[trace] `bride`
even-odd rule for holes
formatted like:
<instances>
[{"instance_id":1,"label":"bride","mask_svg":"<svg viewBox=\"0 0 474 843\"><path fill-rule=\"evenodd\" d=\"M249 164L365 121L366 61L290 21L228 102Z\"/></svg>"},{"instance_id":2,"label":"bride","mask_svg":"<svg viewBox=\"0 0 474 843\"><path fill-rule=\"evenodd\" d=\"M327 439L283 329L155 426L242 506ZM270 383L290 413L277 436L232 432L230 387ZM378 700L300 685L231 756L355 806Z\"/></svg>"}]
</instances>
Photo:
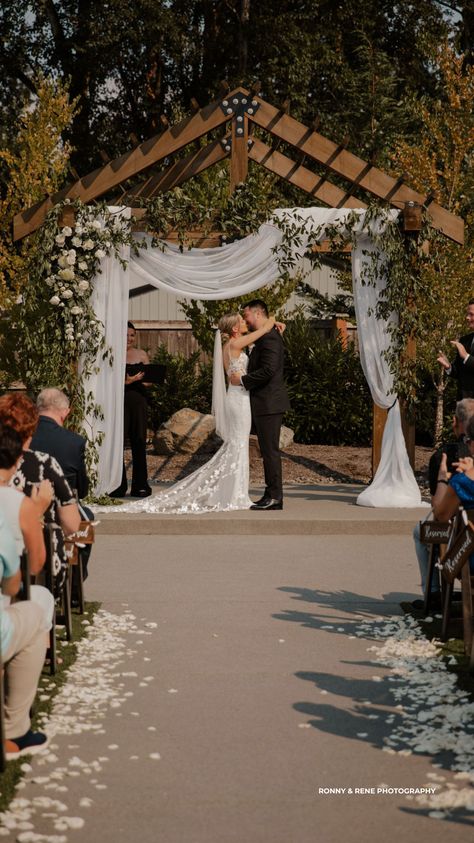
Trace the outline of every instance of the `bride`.
<instances>
[{"instance_id":1,"label":"bride","mask_svg":"<svg viewBox=\"0 0 474 843\"><path fill-rule=\"evenodd\" d=\"M229 381L232 374L246 375L249 356L243 350L274 328L282 332L285 326L281 323L276 323L273 317L268 318L261 328L249 333L245 320L236 312L222 317L219 321L215 339L213 373L213 405L212 410L216 420L216 431L224 441L221 447L207 463L179 482L152 497L116 507L104 507L101 511L142 512L175 514L248 509L253 503L248 495L249 479L249 437L251 426L251 414L249 394L243 386L229 384L226 392L224 371Z\"/></svg>"}]
</instances>

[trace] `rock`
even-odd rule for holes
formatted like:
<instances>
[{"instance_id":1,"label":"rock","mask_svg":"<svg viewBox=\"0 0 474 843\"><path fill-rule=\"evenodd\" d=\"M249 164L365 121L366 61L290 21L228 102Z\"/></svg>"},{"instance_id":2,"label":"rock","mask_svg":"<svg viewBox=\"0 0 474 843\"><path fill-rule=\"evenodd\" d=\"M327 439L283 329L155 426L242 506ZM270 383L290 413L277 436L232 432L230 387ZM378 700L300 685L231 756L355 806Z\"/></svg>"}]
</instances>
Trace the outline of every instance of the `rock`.
<instances>
[{"instance_id":1,"label":"rock","mask_svg":"<svg viewBox=\"0 0 474 843\"><path fill-rule=\"evenodd\" d=\"M188 408L183 408L172 415L158 430L153 440L153 449L155 454L164 455L169 455L177 453L188 454L193 454L200 450L215 450L220 441L215 432L215 421L213 416L209 414L203 414Z\"/></svg>"},{"instance_id":2,"label":"rock","mask_svg":"<svg viewBox=\"0 0 474 843\"><path fill-rule=\"evenodd\" d=\"M294 439L294 431L286 426L282 426L280 433L279 445L280 449L284 449L288 447L293 443Z\"/></svg>"}]
</instances>

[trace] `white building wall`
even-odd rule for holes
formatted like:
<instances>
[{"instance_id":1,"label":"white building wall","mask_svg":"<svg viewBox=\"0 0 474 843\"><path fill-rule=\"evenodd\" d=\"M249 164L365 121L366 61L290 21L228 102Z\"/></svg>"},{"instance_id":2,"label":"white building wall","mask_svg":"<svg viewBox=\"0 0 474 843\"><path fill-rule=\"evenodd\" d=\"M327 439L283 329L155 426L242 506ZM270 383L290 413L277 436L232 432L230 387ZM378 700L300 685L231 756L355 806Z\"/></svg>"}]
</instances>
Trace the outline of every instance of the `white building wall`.
<instances>
[{"instance_id":1,"label":"white building wall","mask_svg":"<svg viewBox=\"0 0 474 843\"><path fill-rule=\"evenodd\" d=\"M129 320L134 321L145 321L164 322L180 320L185 320L184 313L177 300L182 297L173 295L161 290L155 290L132 298L129 302ZM331 299L339 292L336 273L333 269L326 265L311 271L305 279L306 283ZM303 297L292 294L285 307L285 311L290 311L298 304L303 304L308 301ZM306 271L309 266L310 262L304 258L303 267Z\"/></svg>"}]
</instances>

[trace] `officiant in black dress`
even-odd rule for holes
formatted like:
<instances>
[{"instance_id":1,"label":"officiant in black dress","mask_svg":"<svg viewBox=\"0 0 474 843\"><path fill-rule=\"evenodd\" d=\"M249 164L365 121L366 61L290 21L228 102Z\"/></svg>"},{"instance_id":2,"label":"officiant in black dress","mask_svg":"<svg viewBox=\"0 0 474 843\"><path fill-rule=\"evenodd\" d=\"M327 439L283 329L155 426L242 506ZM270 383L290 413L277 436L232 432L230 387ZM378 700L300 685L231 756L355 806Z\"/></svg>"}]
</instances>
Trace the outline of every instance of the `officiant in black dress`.
<instances>
[{"instance_id":1,"label":"officiant in black dress","mask_svg":"<svg viewBox=\"0 0 474 843\"><path fill-rule=\"evenodd\" d=\"M147 391L148 384L143 382L144 371L139 371L132 374L126 371L124 393L124 443L128 437L132 454L132 467L131 496L145 498L153 493L148 483L146 455L148 398ZM136 348L136 330L132 322L127 323L127 343L126 364L135 368L141 364L146 365L150 362L147 354L144 350ZM128 484L126 470L124 462L121 483L119 487L109 494L113 497L124 497L127 492Z\"/></svg>"},{"instance_id":2,"label":"officiant in black dress","mask_svg":"<svg viewBox=\"0 0 474 843\"><path fill-rule=\"evenodd\" d=\"M286 385L283 378L284 356L284 347L281 333L274 329L257 340L250 355L247 374L240 377L233 375L230 383L241 383L250 393L253 427L256 431L263 460L265 480L265 491L263 497L250 508L256 510L278 510L283 508L282 469L279 441L283 415L290 407ZM268 310L264 301L256 299L249 302L243 309L243 316L250 330L257 330L268 317Z\"/></svg>"}]
</instances>

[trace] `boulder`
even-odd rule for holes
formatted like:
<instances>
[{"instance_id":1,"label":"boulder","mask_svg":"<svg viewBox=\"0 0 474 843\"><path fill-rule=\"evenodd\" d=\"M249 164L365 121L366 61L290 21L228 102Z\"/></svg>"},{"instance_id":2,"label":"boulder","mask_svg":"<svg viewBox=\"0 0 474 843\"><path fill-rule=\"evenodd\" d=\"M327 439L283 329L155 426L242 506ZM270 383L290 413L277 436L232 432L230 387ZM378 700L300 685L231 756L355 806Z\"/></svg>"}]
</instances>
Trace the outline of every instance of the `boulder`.
<instances>
[{"instance_id":1,"label":"boulder","mask_svg":"<svg viewBox=\"0 0 474 843\"><path fill-rule=\"evenodd\" d=\"M279 447L283 450L292 444L294 440L294 431L286 426L282 426L280 432Z\"/></svg>"},{"instance_id":2,"label":"boulder","mask_svg":"<svg viewBox=\"0 0 474 843\"><path fill-rule=\"evenodd\" d=\"M193 454L199 451L215 450L220 441L215 432L215 421L213 416L209 414L203 414L188 408L183 408L172 415L159 429L155 435L153 441L154 453L161 455L184 454Z\"/></svg>"}]
</instances>

